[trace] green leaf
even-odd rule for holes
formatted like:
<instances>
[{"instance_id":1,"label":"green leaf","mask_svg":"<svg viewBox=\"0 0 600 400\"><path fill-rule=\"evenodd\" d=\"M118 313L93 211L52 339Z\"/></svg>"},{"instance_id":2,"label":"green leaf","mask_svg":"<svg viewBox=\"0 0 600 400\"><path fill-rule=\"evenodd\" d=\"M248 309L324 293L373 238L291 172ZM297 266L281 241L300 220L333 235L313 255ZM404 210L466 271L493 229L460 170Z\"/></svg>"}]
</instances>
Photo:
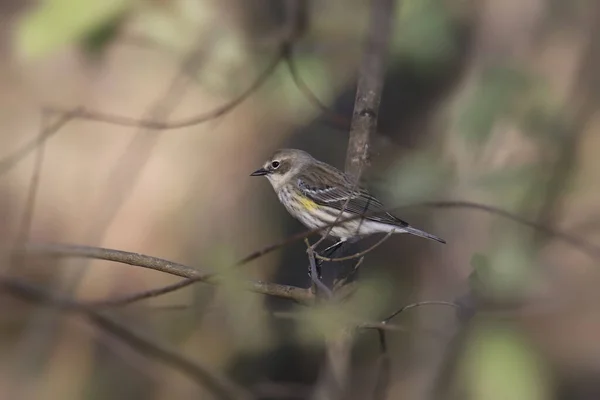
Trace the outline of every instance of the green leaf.
<instances>
[{"instance_id":1,"label":"green leaf","mask_svg":"<svg viewBox=\"0 0 600 400\"><path fill-rule=\"evenodd\" d=\"M131 3L132 0L43 0L33 9L25 15L18 25L16 38L18 50L26 57L31 58L41 56L53 51L60 47L84 38L88 34L121 15Z\"/></svg>"}]
</instances>

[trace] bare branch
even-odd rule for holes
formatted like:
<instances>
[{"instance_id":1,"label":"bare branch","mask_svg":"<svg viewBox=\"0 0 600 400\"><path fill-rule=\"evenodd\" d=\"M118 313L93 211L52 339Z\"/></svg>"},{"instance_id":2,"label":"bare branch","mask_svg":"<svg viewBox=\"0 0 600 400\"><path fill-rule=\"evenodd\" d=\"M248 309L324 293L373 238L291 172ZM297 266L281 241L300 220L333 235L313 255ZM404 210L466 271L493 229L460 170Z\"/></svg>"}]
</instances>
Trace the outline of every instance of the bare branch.
<instances>
[{"instance_id":1,"label":"bare branch","mask_svg":"<svg viewBox=\"0 0 600 400\"><path fill-rule=\"evenodd\" d=\"M241 387L223 375L217 373L180 353L175 349L163 342L152 339L140 332L135 331L119 323L111 317L103 313L82 306L67 298L59 298L50 295L35 285L14 279L0 277L0 287L12 295L26 301L56 306L64 309L83 313L92 323L101 329L110 333L145 355L165 363L188 375L195 381L212 392L218 399L250 399L255 398Z\"/></svg>"},{"instance_id":2,"label":"bare branch","mask_svg":"<svg viewBox=\"0 0 600 400\"><path fill-rule=\"evenodd\" d=\"M25 253L62 258L69 257L74 257L112 261L129 265L146 268L186 278L190 281L187 285L181 282L161 288L127 297L120 300L124 304L150 297L154 294L164 294L179 289L195 282L203 282L213 284L218 284L219 276L212 273L204 273L185 265L142 254L98 247L81 246L64 244L30 244L25 247ZM245 284L247 289L256 293L292 300L302 304L310 304L313 300L313 295L309 290L291 286L259 281L249 281ZM113 301L111 305L118 303Z\"/></svg>"},{"instance_id":3,"label":"bare branch","mask_svg":"<svg viewBox=\"0 0 600 400\"><path fill-rule=\"evenodd\" d=\"M368 163L369 137L376 133L380 101L382 92L390 38L392 31L395 4L395 0L371 0L369 31L360 69L350 132L345 171L358 179L358 171Z\"/></svg>"}]
</instances>

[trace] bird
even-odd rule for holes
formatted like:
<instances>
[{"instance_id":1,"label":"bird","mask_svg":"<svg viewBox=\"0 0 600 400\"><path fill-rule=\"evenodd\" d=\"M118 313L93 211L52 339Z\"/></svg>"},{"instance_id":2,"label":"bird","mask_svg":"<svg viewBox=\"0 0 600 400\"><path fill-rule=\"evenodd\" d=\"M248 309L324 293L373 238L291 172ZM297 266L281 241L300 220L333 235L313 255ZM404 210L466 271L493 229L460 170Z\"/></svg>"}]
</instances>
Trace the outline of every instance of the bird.
<instances>
[{"instance_id":1,"label":"bird","mask_svg":"<svg viewBox=\"0 0 600 400\"><path fill-rule=\"evenodd\" d=\"M322 234L339 240L325 250L337 248L349 240L355 240L377 233L406 233L443 243L447 243L443 239L414 227L386 211L382 203L364 188L356 184L350 176L325 162L319 161L303 150L295 149L280 149L275 151L261 167L249 175L252 176L263 176L268 179L280 201L289 213L310 229L321 229L336 222L329 230L323 229Z\"/></svg>"}]
</instances>

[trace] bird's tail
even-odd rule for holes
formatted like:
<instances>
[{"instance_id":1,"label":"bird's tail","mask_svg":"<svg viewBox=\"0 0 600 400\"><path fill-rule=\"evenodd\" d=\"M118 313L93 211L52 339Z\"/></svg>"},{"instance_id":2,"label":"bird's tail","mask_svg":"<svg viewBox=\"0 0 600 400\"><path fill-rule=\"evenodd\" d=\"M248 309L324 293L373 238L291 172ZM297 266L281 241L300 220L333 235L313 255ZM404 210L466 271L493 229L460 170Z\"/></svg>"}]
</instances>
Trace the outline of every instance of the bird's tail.
<instances>
[{"instance_id":1,"label":"bird's tail","mask_svg":"<svg viewBox=\"0 0 600 400\"><path fill-rule=\"evenodd\" d=\"M417 236L436 241L441 243L446 244L446 241L436 236L420 230L412 227L410 226L403 227L403 229L406 233L409 233Z\"/></svg>"}]
</instances>

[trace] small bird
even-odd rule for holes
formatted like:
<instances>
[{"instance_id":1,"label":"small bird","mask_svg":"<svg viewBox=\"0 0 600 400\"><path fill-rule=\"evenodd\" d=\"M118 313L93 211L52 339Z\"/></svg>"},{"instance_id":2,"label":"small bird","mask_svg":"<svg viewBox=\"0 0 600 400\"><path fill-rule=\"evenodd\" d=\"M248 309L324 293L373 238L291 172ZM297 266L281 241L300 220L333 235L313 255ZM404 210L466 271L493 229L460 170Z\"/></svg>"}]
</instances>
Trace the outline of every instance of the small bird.
<instances>
[{"instance_id":1,"label":"small bird","mask_svg":"<svg viewBox=\"0 0 600 400\"><path fill-rule=\"evenodd\" d=\"M317 160L305 151L294 149L280 149L275 152L260 169L253 172L250 176L264 176L269 180L279 199L290 214L310 229L322 228L335 222L339 222L329 231L329 235L340 240L328 249L336 248L349 239L354 239L376 233L407 233L444 243L443 239L412 227L406 222L385 211L383 204L364 189L354 184L349 176L332 166ZM328 231L324 228L323 235Z\"/></svg>"}]
</instances>

